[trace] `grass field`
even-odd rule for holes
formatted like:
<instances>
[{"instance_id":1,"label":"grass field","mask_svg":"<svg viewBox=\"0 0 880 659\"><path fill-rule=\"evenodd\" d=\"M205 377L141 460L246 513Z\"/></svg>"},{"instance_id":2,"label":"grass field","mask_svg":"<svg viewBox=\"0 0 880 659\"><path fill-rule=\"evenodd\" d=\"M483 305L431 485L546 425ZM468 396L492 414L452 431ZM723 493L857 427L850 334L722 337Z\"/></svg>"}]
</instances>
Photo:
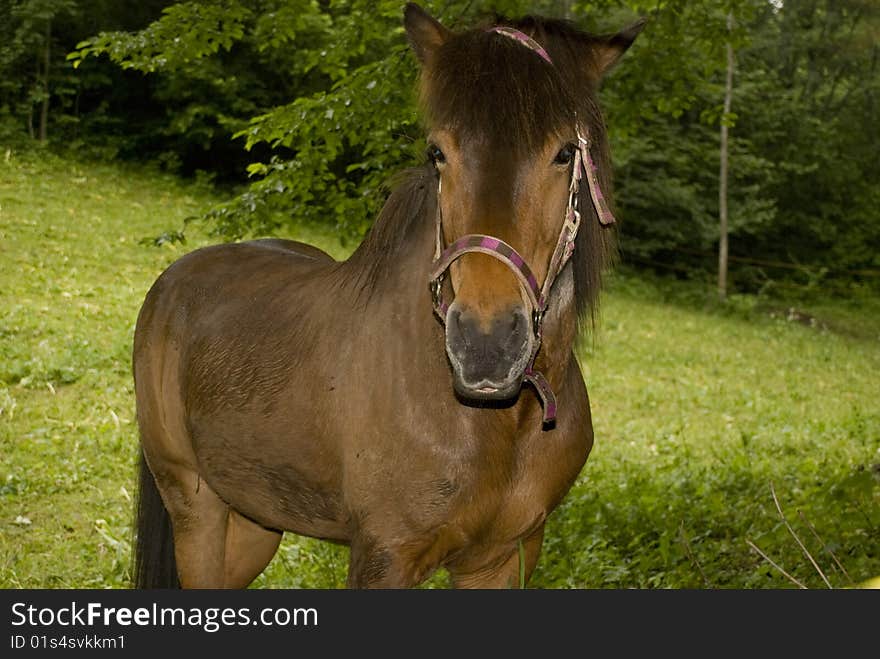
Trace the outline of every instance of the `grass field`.
<instances>
[{"instance_id":1,"label":"grass field","mask_svg":"<svg viewBox=\"0 0 880 659\"><path fill-rule=\"evenodd\" d=\"M795 586L748 545L749 541L807 587L824 587L824 581L786 526L786 520L833 586L842 588L880 574L880 305L876 300L823 300L814 305L823 314L812 326L780 302L742 296L725 305L709 302L699 286L617 275L605 295L599 332L583 341L582 362L592 401L597 444L575 487L549 521L544 553L530 585L549 588L664 587L774 588ZM78 164L48 156L0 153L0 588L125 588L129 573L129 523L137 446L130 359L133 325L146 289L169 262L210 239L196 227L185 245L142 246L139 240L179 226L217 201L208 190L148 171L98 164ZM339 587L345 584L346 548L289 536L255 587ZM292 237L318 243L340 257L345 251L328 237L304 231ZM429 586L446 584L442 573ZM771 483L785 519L775 507Z\"/></svg>"}]
</instances>

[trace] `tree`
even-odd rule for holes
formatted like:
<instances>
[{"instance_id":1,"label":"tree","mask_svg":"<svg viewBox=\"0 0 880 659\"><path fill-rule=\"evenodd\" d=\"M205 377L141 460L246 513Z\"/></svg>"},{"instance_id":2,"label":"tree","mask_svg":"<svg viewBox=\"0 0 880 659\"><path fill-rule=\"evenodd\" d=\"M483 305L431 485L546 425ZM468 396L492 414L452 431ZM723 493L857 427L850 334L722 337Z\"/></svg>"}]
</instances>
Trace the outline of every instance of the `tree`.
<instances>
[{"instance_id":1,"label":"tree","mask_svg":"<svg viewBox=\"0 0 880 659\"><path fill-rule=\"evenodd\" d=\"M753 47L740 52L737 132L748 135L754 150L773 166L760 188L773 200L772 218L757 231L741 232L740 242L754 260L792 263L798 283L835 286L835 281L870 280L870 271L880 265L880 217L876 210L880 192L880 173L874 164L880 143L876 129L880 71L877 67L880 5L863 0L788 0L779 8L768 8L758 19ZM756 276L766 279L775 273L763 266L753 268Z\"/></svg>"},{"instance_id":2,"label":"tree","mask_svg":"<svg viewBox=\"0 0 880 659\"><path fill-rule=\"evenodd\" d=\"M721 289L761 288L782 275L811 284L880 267L880 175L873 163L878 148L877 115L880 6L868 0L661 0L593 0L585 3L451 0L425 4L448 25L465 27L494 9L510 16L529 12L566 15L593 32L608 33L644 14L650 22L624 63L603 82L600 94L610 129L625 261L704 276L731 269ZM116 154L157 159L183 174L202 169L230 181L250 177L246 191L208 214L217 234L227 239L282 233L293 223L311 222L335 228L341 237L357 241L370 226L394 173L420 159L424 148L414 97L416 66L403 41L400 0L208 0L173 3L152 0L120 11L112 0L78 0L78 10L52 18L50 128L81 127L90 140L116 139ZM39 87L34 56L45 42L45 26L19 13L14 24L0 26L0 36L13 35L0 46L0 82L7 114L34 109L36 134L40 105L31 101ZM70 58L76 69L62 69L58 60L72 34L81 34L87 15L95 25ZM728 88L728 45L737 55L736 86ZM8 7L36 6L41 0L0 0ZM724 268L721 233L729 237L729 264ZM718 161L726 150L726 176ZM119 17L137 11L138 20Z\"/></svg>"},{"instance_id":3,"label":"tree","mask_svg":"<svg viewBox=\"0 0 880 659\"><path fill-rule=\"evenodd\" d=\"M731 112L734 66L734 53L732 44L728 41L726 45L726 73L723 112L721 117L720 142L719 204L719 229L718 272L718 287L719 295L723 300L727 296L728 252L728 181L729 159L728 147L729 117ZM728 14L727 24L730 31L733 26L733 14Z\"/></svg>"},{"instance_id":4,"label":"tree","mask_svg":"<svg viewBox=\"0 0 880 659\"><path fill-rule=\"evenodd\" d=\"M325 4L307 0L258 0L251 2L216 0L209 2L185 2L168 7L160 19L138 33L105 32L79 45L74 61L105 54L122 67L165 76L166 80L190 81L204 70L214 71L211 82L226 81L224 54L234 52L237 59L253 57L285 72L275 88L284 91L284 98L262 96L258 102L223 116L223 128L260 157L247 168L253 181L245 193L211 213L217 232L227 238L276 233L294 217L300 222L332 223L343 238L362 237L382 203L388 178L416 157L420 138L413 95L416 68L402 37L400 1L349 0ZM447 2L445 19L454 21L465 14L470 2ZM504 9L519 6L511 2Z\"/></svg>"},{"instance_id":5,"label":"tree","mask_svg":"<svg viewBox=\"0 0 880 659\"><path fill-rule=\"evenodd\" d=\"M17 89L7 81L3 86L5 93L19 96L13 102L15 108L6 108L14 112L26 108L28 130L31 137L43 142L47 141L52 79L52 55L53 35L52 28L54 20L73 14L77 9L75 0L6 0L0 4L0 13L9 18L2 30L3 44L0 48L0 66L5 73L11 70L19 72ZM38 123L35 128L34 119L34 107L38 108ZM28 63L33 74L27 75Z\"/></svg>"},{"instance_id":6,"label":"tree","mask_svg":"<svg viewBox=\"0 0 880 659\"><path fill-rule=\"evenodd\" d=\"M128 28L148 22L158 13L158 7L168 4L168 0L144 0L134 5L107 0L0 0L0 103L0 135L17 142L29 138L46 142L52 137L59 144L77 142L81 132L81 119L92 123L90 138L93 144L107 140L108 126L122 123L107 115L112 114L111 103L124 104L123 98L142 95L142 85L106 62L93 61L75 72L65 58L68 52L84 37L92 35L99 26ZM131 116L130 107L124 114Z\"/></svg>"},{"instance_id":7,"label":"tree","mask_svg":"<svg viewBox=\"0 0 880 659\"><path fill-rule=\"evenodd\" d=\"M614 136L625 257L633 263L706 275L718 266L718 254L710 261L718 236L719 219L708 199L721 197L719 177L708 177L707 172L718 171L719 130L713 136L703 128L722 122L737 128L729 137L728 227L731 275L727 287L750 290L772 287L775 280L787 279L789 284L814 287L858 280L877 283L880 219L877 212L878 170L873 164L877 150L878 36L880 32L880 5L862 0L825 1L791 0L774 4L762 1L737 3L689 3L685 8L664 2L631 55L638 65L622 68L613 90L611 112L641 113L634 121L611 120L612 131L623 125L633 132ZM723 47L729 41L737 54L737 82L731 97L735 112L726 113L721 103L726 75ZM671 89L673 99L687 99L681 106L662 113ZM728 36L725 18L732 12L737 22ZM680 27L701 25L695 35Z\"/></svg>"}]
</instances>

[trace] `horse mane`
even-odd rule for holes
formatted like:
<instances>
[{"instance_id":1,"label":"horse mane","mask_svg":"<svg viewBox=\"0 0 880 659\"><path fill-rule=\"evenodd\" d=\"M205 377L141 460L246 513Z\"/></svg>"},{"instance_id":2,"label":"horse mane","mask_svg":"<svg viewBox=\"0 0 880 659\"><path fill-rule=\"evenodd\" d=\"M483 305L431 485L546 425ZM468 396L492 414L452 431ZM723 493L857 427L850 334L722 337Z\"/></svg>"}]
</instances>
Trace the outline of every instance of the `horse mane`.
<instances>
[{"instance_id":1,"label":"horse mane","mask_svg":"<svg viewBox=\"0 0 880 659\"><path fill-rule=\"evenodd\" d=\"M380 284L389 267L400 261L400 257L410 244L420 228L433 227L436 205L437 173L433 166L427 163L422 166L407 169L395 175L390 182L390 192L379 214L361 244L348 260L356 265L355 275L359 298L363 301L367 301ZM425 290L427 296L428 284L426 279ZM431 220L426 219L430 209Z\"/></svg>"},{"instance_id":2,"label":"horse mane","mask_svg":"<svg viewBox=\"0 0 880 659\"><path fill-rule=\"evenodd\" d=\"M420 102L428 124L448 126L466 135L505 141L513 154L527 154L542 147L550 135L574 137L575 117L588 128L594 145L592 151L603 193L611 204L612 194L610 154L604 120L597 99L598 80L592 45L600 38L580 30L569 21L527 15L518 21L497 17L494 22L450 36L423 69ZM412 233L433 223L436 200L436 174L430 165L406 171L399 179L357 254L367 268L360 281L367 290L375 286L385 265L405 247ZM579 204L582 220L572 261L575 286L575 303L578 317L594 321L603 275L616 259L616 229L600 224L586 185L580 186ZM553 61L552 65L521 44L486 29L492 25L507 25L529 34L544 47Z\"/></svg>"}]
</instances>

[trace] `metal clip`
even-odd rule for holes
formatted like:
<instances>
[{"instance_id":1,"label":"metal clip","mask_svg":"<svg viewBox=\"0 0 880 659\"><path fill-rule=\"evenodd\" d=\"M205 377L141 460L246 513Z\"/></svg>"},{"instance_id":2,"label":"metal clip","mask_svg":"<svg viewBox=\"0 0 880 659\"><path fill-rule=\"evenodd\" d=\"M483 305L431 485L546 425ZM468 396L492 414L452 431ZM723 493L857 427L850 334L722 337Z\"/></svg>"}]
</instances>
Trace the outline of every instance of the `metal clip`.
<instances>
[{"instance_id":1,"label":"metal clip","mask_svg":"<svg viewBox=\"0 0 880 659\"><path fill-rule=\"evenodd\" d=\"M580 128L580 124L576 122L575 128L578 141L584 146L582 148L588 149L592 146L590 137L587 131L586 137L582 134Z\"/></svg>"},{"instance_id":2,"label":"metal clip","mask_svg":"<svg viewBox=\"0 0 880 659\"><path fill-rule=\"evenodd\" d=\"M442 303L442 283L444 276L442 272L438 277L431 282L431 287L432 297L435 307L440 307Z\"/></svg>"},{"instance_id":3,"label":"metal clip","mask_svg":"<svg viewBox=\"0 0 880 659\"><path fill-rule=\"evenodd\" d=\"M532 314L533 326L534 332L537 337L541 337L541 332L544 314L545 314L546 308L544 309L534 309Z\"/></svg>"}]
</instances>

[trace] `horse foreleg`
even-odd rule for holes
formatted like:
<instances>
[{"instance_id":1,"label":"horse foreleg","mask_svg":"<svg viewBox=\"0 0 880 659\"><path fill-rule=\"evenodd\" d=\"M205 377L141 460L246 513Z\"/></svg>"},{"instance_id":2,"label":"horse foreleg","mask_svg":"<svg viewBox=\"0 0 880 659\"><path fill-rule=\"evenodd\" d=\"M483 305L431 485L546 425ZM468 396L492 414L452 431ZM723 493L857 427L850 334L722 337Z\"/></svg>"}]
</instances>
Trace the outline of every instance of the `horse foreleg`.
<instances>
[{"instance_id":1,"label":"horse foreleg","mask_svg":"<svg viewBox=\"0 0 880 659\"><path fill-rule=\"evenodd\" d=\"M497 560L482 564L478 560L472 559L449 566L449 571L455 588L484 589L502 589L519 588L521 582L527 584L536 565L540 554L544 531L543 524L522 541L521 550L519 544L512 553Z\"/></svg>"},{"instance_id":2,"label":"horse foreleg","mask_svg":"<svg viewBox=\"0 0 880 659\"><path fill-rule=\"evenodd\" d=\"M434 534L425 540L400 544L384 544L368 535L356 535L352 541L347 586L351 588L411 588L425 580L440 564L447 550L442 538L438 542L438 536Z\"/></svg>"}]
</instances>

